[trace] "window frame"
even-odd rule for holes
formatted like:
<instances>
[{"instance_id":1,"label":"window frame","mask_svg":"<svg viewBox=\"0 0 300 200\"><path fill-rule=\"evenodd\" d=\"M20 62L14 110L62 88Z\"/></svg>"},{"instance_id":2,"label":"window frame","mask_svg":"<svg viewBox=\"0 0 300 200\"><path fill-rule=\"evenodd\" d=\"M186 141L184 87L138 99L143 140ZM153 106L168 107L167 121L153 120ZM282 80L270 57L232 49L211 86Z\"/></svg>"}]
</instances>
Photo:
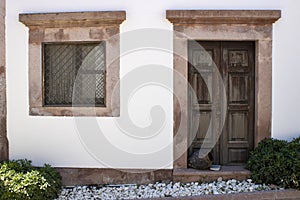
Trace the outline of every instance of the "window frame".
<instances>
[{"instance_id":1,"label":"window frame","mask_svg":"<svg viewBox=\"0 0 300 200\"><path fill-rule=\"evenodd\" d=\"M60 13L51 13L19 14L19 21L26 25L29 29L29 45L28 43L29 52L29 115L36 116L95 116L116 117L120 115L120 90L119 85L120 57L120 44L119 27L122 22L126 19L126 15L125 11L101 11L97 12L82 12ZM74 106L69 107L63 106L45 106L43 92L44 83L43 60L43 43L69 43L100 42L105 41L105 106L83 107Z\"/></svg>"}]
</instances>

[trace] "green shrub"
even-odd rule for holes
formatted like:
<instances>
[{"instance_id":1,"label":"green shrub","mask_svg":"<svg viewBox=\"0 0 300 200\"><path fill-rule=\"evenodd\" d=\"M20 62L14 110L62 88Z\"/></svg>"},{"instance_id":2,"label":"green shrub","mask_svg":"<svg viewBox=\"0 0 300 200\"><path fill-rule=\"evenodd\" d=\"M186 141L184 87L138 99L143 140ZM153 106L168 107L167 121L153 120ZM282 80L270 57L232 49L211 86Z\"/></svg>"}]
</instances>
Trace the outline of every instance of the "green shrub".
<instances>
[{"instance_id":1,"label":"green shrub","mask_svg":"<svg viewBox=\"0 0 300 200\"><path fill-rule=\"evenodd\" d=\"M300 189L300 136L290 142L274 139L265 139L260 142L255 150L251 152L246 168L248 168L251 172L251 177L255 182L260 183L273 184L287 188L296 188Z\"/></svg>"},{"instance_id":2,"label":"green shrub","mask_svg":"<svg viewBox=\"0 0 300 200\"><path fill-rule=\"evenodd\" d=\"M30 199L37 200L52 199L57 198L61 188L61 178L58 172L57 172L49 165L43 165L45 166L40 168L32 166L31 161L25 160L5 161L0 164L0 199L6 199L25 200Z\"/></svg>"}]
</instances>

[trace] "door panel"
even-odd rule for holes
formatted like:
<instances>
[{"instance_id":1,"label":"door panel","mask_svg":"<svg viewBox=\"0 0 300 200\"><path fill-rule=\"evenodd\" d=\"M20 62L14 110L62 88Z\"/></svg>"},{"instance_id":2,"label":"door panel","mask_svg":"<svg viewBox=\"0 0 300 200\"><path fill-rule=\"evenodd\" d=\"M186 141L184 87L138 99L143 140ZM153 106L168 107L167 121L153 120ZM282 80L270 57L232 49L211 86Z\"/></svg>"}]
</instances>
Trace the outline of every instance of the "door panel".
<instances>
[{"instance_id":1,"label":"door panel","mask_svg":"<svg viewBox=\"0 0 300 200\"><path fill-rule=\"evenodd\" d=\"M229 83L228 96L228 100L230 104L241 103L239 104L247 103L249 99L249 93L247 92L249 88L249 76L247 72L246 74L240 73L229 73L228 78Z\"/></svg>"},{"instance_id":2,"label":"door panel","mask_svg":"<svg viewBox=\"0 0 300 200\"><path fill-rule=\"evenodd\" d=\"M215 122L214 117L212 117L212 104L213 98L208 91L215 91L219 89L215 85L213 70L214 63L220 63L221 54L220 49L220 42L204 42L201 46L205 49L198 47L200 46L194 43L189 43L189 82L196 94L198 100L194 101L189 97L189 107L191 112L189 114L189 120L190 132L194 133L197 128L197 132L195 137L190 134L189 141L192 142L191 146L189 147L189 151L188 155L191 155L194 151L198 150L202 145L202 148L211 149L214 148L213 155L214 158L219 159L219 146L214 147L214 138L208 138L207 142L203 144L204 139L207 133L209 127L211 126L211 131L213 131L217 125ZM198 117L199 119L199 123L198 125L195 119Z\"/></svg>"},{"instance_id":3,"label":"door panel","mask_svg":"<svg viewBox=\"0 0 300 200\"><path fill-rule=\"evenodd\" d=\"M224 127L218 143L213 147L208 145L204 148L213 148L214 164L233 165L238 165L243 164L248 160L249 152L253 147L253 134L254 108L254 42L198 42L208 53L193 43L189 43L189 82L196 93L197 98L197 102L193 102L189 97L189 104L191 112L189 114L189 123L191 132L197 130L196 138L189 137L189 141L193 141L189 149L189 155L196 150L200 149L209 126L212 126L212 131L217 130L218 123L215 121L216 116L212 116L212 103L218 99L213 99L209 93L209 88L215 92L218 88L215 83L212 71L214 61L222 77L226 89L227 103L227 114ZM200 117L199 124L195 124L195 117ZM200 116L196 116L196 113L200 114Z\"/></svg>"},{"instance_id":4,"label":"door panel","mask_svg":"<svg viewBox=\"0 0 300 200\"><path fill-rule=\"evenodd\" d=\"M228 141L233 142L241 141L245 141L249 140L247 138L249 134L249 118L248 111L240 112L241 111L234 112L236 111L230 111L228 114L228 137Z\"/></svg>"},{"instance_id":5,"label":"door panel","mask_svg":"<svg viewBox=\"0 0 300 200\"><path fill-rule=\"evenodd\" d=\"M249 155L249 151L253 148L253 131L254 89L254 42L222 42L222 62L221 62L223 74L223 79L226 89L228 103L227 108L227 118L221 138L221 146L222 152L221 159L221 164L234 165L244 164L247 160Z\"/></svg>"}]
</instances>

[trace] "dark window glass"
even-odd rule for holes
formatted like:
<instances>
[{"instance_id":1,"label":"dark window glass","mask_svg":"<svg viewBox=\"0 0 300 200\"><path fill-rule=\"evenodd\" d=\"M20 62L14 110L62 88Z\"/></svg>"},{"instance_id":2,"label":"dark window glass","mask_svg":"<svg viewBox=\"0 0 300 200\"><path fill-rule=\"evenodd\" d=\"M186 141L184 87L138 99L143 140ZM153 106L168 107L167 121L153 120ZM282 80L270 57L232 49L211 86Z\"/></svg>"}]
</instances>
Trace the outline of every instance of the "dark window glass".
<instances>
[{"instance_id":1,"label":"dark window glass","mask_svg":"<svg viewBox=\"0 0 300 200\"><path fill-rule=\"evenodd\" d=\"M43 92L44 98L44 106L104 106L105 104L105 42L101 42L97 43L44 43L43 46L44 84Z\"/></svg>"}]
</instances>

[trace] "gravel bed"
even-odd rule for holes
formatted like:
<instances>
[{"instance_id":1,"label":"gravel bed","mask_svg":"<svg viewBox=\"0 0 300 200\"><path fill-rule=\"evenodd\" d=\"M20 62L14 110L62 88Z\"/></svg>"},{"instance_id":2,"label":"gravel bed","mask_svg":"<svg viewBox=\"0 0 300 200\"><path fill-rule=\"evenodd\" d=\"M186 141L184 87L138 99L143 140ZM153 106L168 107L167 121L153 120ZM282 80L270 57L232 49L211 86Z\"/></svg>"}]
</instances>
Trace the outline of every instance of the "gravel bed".
<instances>
[{"instance_id":1,"label":"gravel bed","mask_svg":"<svg viewBox=\"0 0 300 200\"><path fill-rule=\"evenodd\" d=\"M196 182L186 183L185 184L177 182L175 183L159 183L143 185L128 184L126 185L108 185L99 187L91 186L85 186L67 187L62 190L61 194L57 200L87 199L91 200L96 199L138 199L149 198L170 197L191 196L213 194L229 194L247 192L263 191L272 190L270 187L264 184L257 184L253 183L251 179L248 179L243 181L239 181L232 179L227 181L223 181L221 177L217 179L219 180L209 183L200 183Z\"/></svg>"}]
</instances>

